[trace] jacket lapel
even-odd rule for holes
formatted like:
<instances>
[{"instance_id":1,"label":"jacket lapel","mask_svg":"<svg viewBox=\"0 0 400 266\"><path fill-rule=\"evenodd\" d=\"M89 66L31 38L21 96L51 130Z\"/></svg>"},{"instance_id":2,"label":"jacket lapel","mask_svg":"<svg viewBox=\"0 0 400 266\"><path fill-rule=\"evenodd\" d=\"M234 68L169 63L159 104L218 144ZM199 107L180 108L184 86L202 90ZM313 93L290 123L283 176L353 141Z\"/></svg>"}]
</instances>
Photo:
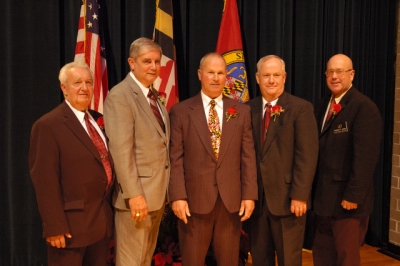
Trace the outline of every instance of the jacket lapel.
<instances>
[{"instance_id":1,"label":"jacket lapel","mask_svg":"<svg viewBox=\"0 0 400 266\"><path fill-rule=\"evenodd\" d=\"M221 141L220 147L219 154L218 164L220 164L224 157L227 151L231 141L232 137L235 133L234 131L236 123L237 123L238 119L238 117L232 118L230 118L228 122L227 119L226 115L228 107L232 107L236 109L236 107L237 103L233 103L232 105L228 104L228 102L226 98L224 96L223 101L223 110L222 121L219 122L222 124ZM237 113L237 117L241 114Z\"/></svg>"},{"instance_id":2,"label":"jacket lapel","mask_svg":"<svg viewBox=\"0 0 400 266\"><path fill-rule=\"evenodd\" d=\"M210 132L208 128L208 123L206 119L205 113L201 96L201 93L199 93L194 100L193 104L189 107L193 110L190 113L190 117L194 125L205 148L212 158L216 161L215 158L210 136Z\"/></svg>"},{"instance_id":3,"label":"jacket lapel","mask_svg":"<svg viewBox=\"0 0 400 266\"><path fill-rule=\"evenodd\" d=\"M333 122L337 117L341 115L341 114L345 108L347 103L349 102L356 92L356 89L352 87L352 88L349 89L340 101L341 109L337 115L333 116L327 121L326 122L323 129L320 134L321 137L325 132L329 131L328 130L331 126ZM322 119L321 126L323 121L326 110L327 107L328 109L328 105L330 98L329 96L328 100L325 105L325 109L324 107L322 111L321 109L322 117Z\"/></svg>"},{"instance_id":4,"label":"jacket lapel","mask_svg":"<svg viewBox=\"0 0 400 266\"><path fill-rule=\"evenodd\" d=\"M64 118L64 123L93 155L100 163L102 163L100 157L100 156L95 146L90 138L88 134L78 120L76 116L70 108L65 101L64 101L62 105L62 111Z\"/></svg>"},{"instance_id":5,"label":"jacket lapel","mask_svg":"<svg viewBox=\"0 0 400 266\"><path fill-rule=\"evenodd\" d=\"M130 76L130 74L128 74L126 79L130 85L133 92L135 96L135 99L138 104L151 122L154 126L162 138L166 141L166 135L163 131L151 109L150 105L142 91L139 86ZM165 118L165 113L163 112L163 108L160 108L162 111ZM157 102L160 104L158 97L155 98L157 98ZM149 88L154 90L152 86ZM167 132L167 127L166 130Z\"/></svg>"},{"instance_id":6,"label":"jacket lapel","mask_svg":"<svg viewBox=\"0 0 400 266\"><path fill-rule=\"evenodd\" d=\"M284 110L285 111L280 114L280 116L275 118L271 117L271 118L265 140L262 151L262 154L265 154L276 135L282 123L285 113L287 113L290 108L290 105L288 97L286 92L283 92L283 93L279 98L276 104L276 105L280 105Z\"/></svg>"}]
</instances>

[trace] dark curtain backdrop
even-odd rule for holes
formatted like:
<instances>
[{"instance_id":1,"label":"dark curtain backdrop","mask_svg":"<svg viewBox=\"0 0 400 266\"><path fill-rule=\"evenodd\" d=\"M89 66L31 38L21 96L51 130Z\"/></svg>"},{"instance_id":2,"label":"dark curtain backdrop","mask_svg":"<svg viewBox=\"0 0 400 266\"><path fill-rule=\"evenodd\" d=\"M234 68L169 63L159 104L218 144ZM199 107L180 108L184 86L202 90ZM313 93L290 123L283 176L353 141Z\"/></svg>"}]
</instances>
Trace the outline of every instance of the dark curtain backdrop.
<instances>
[{"instance_id":1,"label":"dark curtain backdrop","mask_svg":"<svg viewBox=\"0 0 400 266\"><path fill-rule=\"evenodd\" d=\"M376 201L366 242L373 245L385 245L388 241L388 232L394 96L398 0L238 0L250 94L252 98L260 94L255 79L256 63L259 58L268 54L277 54L285 60L287 73L286 90L315 104L320 97L327 95L324 73L326 61L335 53L345 53L353 59L355 74L354 85L371 98L378 106L385 123L382 153L375 175ZM28 161L29 137L31 126L35 120L58 105L62 100L57 77L61 66L73 60L81 0L37 1L27 1L3 0L0 12L0 80L1 87L0 107L0 169L0 265L46 265L46 254L44 241L41 237L41 222L31 181L29 176ZM183 100L198 93L200 88L196 73L199 60L204 54L215 50L224 0L173 0L174 10L174 29L177 57L180 99ZM141 36L151 37L155 18L155 0L107 0L108 18L111 38L119 82L128 72L127 58L129 46L132 41ZM305 240L306 247L310 242L310 231Z\"/></svg>"}]
</instances>

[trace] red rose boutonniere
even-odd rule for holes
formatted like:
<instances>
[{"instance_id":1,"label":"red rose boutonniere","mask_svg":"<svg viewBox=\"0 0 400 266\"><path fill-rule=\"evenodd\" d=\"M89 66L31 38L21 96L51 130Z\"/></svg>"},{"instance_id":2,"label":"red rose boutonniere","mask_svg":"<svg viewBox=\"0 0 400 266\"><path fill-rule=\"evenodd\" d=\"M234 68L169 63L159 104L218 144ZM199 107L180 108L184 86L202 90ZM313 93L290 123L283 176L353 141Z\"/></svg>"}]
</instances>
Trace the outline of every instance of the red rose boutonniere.
<instances>
[{"instance_id":1,"label":"red rose boutonniere","mask_svg":"<svg viewBox=\"0 0 400 266\"><path fill-rule=\"evenodd\" d=\"M100 116L96 121L96 122L100 128L101 129L103 130L104 128L104 121L103 116Z\"/></svg>"},{"instance_id":2,"label":"red rose boutonniere","mask_svg":"<svg viewBox=\"0 0 400 266\"><path fill-rule=\"evenodd\" d=\"M332 118L336 116L341 110L342 108L340 102L339 104L333 103L332 102L331 108L332 114Z\"/></svg>"},{"instance_id":3,"label":"red rose boutonniere","mask_svg":"<svg viewBox=\"0 0 400 266\"><path fill-rule=\"evenodd\" d=\"M158 92L158 98L163 105L165 106L166 104L166 93L164 92Z\"/></svg>"},{"instance_id":4,"label":"red rose boutonniere","mask_svg":"<svg viewBox=\"0 0 400 266\"><path fill-rule=\"evenodd\" d=\"M279 117L281 113L285 111L281 106L277 105L276 105L271 108L270 115L273 119L275 121L277 117Z\"/></svg>"},{"instance_id":5,"label":"red rose boutonniere","mask_svg":"<svg viewBox=\"0 0 400 266\"><path fill-rule=\"evenodd\" d=\"M226 113L227 120L226 121L227 123L230 119L231 118L235 118L237 115L238 114L236 108L232 107L228 107Z\"/></svg>"}]
</instances>

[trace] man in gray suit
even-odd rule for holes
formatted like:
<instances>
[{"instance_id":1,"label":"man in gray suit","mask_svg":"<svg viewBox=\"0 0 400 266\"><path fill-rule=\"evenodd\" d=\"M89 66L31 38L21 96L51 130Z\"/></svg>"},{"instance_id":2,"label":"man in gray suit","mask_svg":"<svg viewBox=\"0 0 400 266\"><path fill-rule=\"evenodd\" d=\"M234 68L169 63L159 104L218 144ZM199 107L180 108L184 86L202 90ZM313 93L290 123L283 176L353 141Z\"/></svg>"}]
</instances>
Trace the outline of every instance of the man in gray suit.
<instances>
[{"instance_id":1,"label":"man in gray suit","mask_svg":"<svg viewBox=\"0 0 400 266\"><path fill-rule=\"evenodd\" d=\"M114 160L116 174L118 183L114 203L116 210L115 217L116 239L116 265L150 265L155 247L159 228L163 213L169 176L169 117L166 109L157 96L157 92L151 85L159 75L162 52L159 45L147 38L139 38L131 44L128 61L131 71L124 80L115 86L108 95L104 107L104 118L106 131L109 138L110 150Z\"/></svg>"},{"instance_id":2,"label":"man in gray suit","mask_svg":"<svg viewBox=\"0 0 400 266\"><path fill-rule=\"evenodd\" d=\"M169 196L172 203L172 209L179 219L178 224L179 239L183 266L203 266L208 248L212 240L214 251L218 265L238 266L239 254L239 243L241 232L241 222L249 218L254 208L254 202L257 198L257 187L254 146L251 130L250 108L231 99L223 97L222 93L226 79L226 64L221 55L214 53L205 55L200 63L198 74L201 85L201 92L197 95L173 106L170 113L171 117L171 178L169 186Z\"/></svg>"},{"instance_id":3,"label":"man in gray suit","mask_svg":"<svg viewBox=\"0 0 400 266\"><path fill-rule=\"evenodd\" d=\"M274 55L269 55L260 59L257 65L256 79L259 85L262 96L256 98L247 103L251 106L253 133L257 160L259 199L255 212L251 219L251 229L250 234L253 265L258 266L275 266L275 251L280 265L302 266L302 249L306 219L305 213L310 207L311 188L317 164L318 150L318 134L316 121L313 112L313 107L311 103L285 92L284 87L286 76L284 60Z\"/></svg>"}]
</instances>

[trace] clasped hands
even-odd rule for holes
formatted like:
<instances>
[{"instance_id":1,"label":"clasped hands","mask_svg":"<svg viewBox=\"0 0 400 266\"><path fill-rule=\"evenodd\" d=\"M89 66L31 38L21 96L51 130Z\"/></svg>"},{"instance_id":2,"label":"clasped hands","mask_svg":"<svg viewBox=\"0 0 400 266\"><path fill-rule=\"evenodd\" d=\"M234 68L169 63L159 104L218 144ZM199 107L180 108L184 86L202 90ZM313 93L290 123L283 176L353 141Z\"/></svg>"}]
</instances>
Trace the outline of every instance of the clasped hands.
<instances>
[{"instance_id":1,"label":"clasped hands","mask_svg":"<svg viewBox=\"0 0 400 266\"><path fill-rule=\"evenodd\" d=\"M177 200L172 202L172 209L175 215L180 219L186 224L188 223L188 219L187 218L191 216L188 204L186 200ZM239 216L242 216L241 221L244 221L248 219L251 215L254 209L255 203L254 205L254 200L242 200L239 212Z\"/></svg>"}]
</instances>

